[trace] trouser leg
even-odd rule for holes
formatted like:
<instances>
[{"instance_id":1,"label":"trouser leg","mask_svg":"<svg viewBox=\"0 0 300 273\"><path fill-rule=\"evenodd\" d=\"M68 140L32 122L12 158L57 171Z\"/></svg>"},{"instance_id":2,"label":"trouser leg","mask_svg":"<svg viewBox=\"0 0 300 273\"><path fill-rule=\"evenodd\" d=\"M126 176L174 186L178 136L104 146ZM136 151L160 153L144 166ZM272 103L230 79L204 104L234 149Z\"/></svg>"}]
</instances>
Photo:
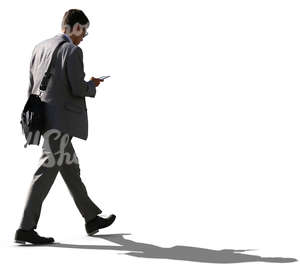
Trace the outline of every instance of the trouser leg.
<instances>
[{"instance_id":1,"label":"trouser leg","mask_svg":"<svg viewBox=\"0 0 300 273\"><path fill-rule=\"evenodd\" d=\"M38 221L40 216L42 204L48 193L57 175L58 171L57 167L50 168L46 168L41 165L47 160L47 155L43 154L40 159L39 166L33 177L30 188L27 194L27 198L20 226L20 228L25 230L36 229Z\"/></svg>"},{"instance_id":2,"label":"trouser leg","mask_svg":"<svg viewBox=\"0 0 300 273\"><path fill-rule=\"evenodd\" d=\"M70 158L75 160L68 162L71 164L63 164L60 169L61 174L77 207L85 221L88 221L94 218L102 212L93 201L89 197L85 186L81 179L80 174L80 168L78 158L71 142L71 140L64 151L72 156Z\"/></svg>"},{"instance_id":3,"label":"trouser leg","mask_svg":"<svg viewBox=\"0 0 300 273\"><path fill-rule=\"evenodd\" d=\"M44 139L42 155L40 159L38 168L34 175L28 194L20 226L21 229L27 230L36 228L40 215L43 202L47 195L59 171L60 171L63 178L82 216L88 221L94 218L98 214L102 212L92 201L89 197L86 189L80 177L80 172L79 163L71 141L71 137L65 133L52 133L46 132L46 136L43 134ZM77 160L73 161L74 157L75 156Z\"/></svg>"},{"instance_id":4,"label":"trouser leg","mask_svg":"<svg viewBox=\"0 0 300 273\"><path fill-rule=\"evenodd\" d=\"M22 218L20 225L20 228L25 230L34 229L36 228L40 215L43 202L47 195L57 175L60 167L56 164L59 154L54 154L59 151L60 147L60 139L66 134L60 134L60 138L56 139L57 135L53 134L48 137L44 138L42 155L41 155L37 171L34 173L33 177L27 196Z\"/></svg>"},{"instance_id":5,"label":"trouser leg","mask_svg":"<svg viewBox=\"0 0 300 273\"><path fill-rule=\"evenodd\" d=\"M98 214L102 212L92 201L89 197L86 189L80 177L80 171L78 159L74 150L71 140L72 137L62 133L58 134L55 133L48 136L44 137L43 152L39 162L39 166L33 177L31 185L27 195L27 198L20 226L20 228L27 230L36 228L40 215L43 202L47 195L59 171L61 174L82 216L88 221L94 218ZM71 162L75 154L77 161Z\"/></svg>"}]
</instances>

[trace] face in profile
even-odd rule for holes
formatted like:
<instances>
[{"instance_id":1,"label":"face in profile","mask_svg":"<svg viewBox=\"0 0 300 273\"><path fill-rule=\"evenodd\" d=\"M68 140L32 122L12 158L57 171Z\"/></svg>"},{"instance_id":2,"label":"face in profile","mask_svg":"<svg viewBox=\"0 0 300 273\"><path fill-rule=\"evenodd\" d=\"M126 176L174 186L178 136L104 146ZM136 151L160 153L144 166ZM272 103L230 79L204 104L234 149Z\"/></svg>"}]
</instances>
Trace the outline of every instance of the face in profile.
<instances>
[{"instance_id":1,"label":"face in profile","mask_svg":"<svg viewBox=\"0 0 300 273\"><path fill-rule=\"evenodd\" d=\"M86 35L87 37L87 27L89 27L84 25L84 26L77 23L77 24L74 25L72 30L69 34L68 31L64 31L64 33L68 34L72 40L75 45L79 45L82 40L83 42L83 39Z\"/></svg>"}]
</instances>

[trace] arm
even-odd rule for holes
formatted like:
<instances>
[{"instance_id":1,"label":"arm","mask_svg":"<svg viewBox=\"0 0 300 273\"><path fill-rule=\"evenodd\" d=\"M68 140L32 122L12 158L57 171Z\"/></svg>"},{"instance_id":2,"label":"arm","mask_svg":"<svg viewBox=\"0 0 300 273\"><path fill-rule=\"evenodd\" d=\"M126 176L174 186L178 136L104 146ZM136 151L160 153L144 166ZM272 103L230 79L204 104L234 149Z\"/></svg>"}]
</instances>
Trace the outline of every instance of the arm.
<instances>
[{"instance_id":1,"label":"arm","mask_svg":"<svg viewBox=\"0 0 300 273\"><path fill-rule=\"evenodd\" d=\"M34 83L32 69L35 56L34 51L33 49L31 60L30 63L29 80L29 82L30 80L28 89L27 94L28 99L30 95L31 94Z\"/></svg>"},{"instance_id":2,"label":"arm","mask_svg":"<svg viewBox=\"0 0 300 273\"><path fill-rule=\"evenodd\" d=\"M82 97L88 96L89 97L95 97L96 93L96 87L93 81L91 80L87 82L84 79L85 75L83 63L83 55L82 50L81 48L76 46L72 50L70 54L67 59L67 62L66 67L68 80L70 84L72 94L75 96Z\"/></svg>"},{"instance_id":3,"label":"arm","mask_svg":"<svg viewBox=\"0 0 300 273\"><path fill-rule=\"evenodd\" d=\"M29 98L30 94L31 94L34 83L33 79L33 75L31 69L30 70L30 81L27 93L27 97Z\"/></svg>"}]
</instances>

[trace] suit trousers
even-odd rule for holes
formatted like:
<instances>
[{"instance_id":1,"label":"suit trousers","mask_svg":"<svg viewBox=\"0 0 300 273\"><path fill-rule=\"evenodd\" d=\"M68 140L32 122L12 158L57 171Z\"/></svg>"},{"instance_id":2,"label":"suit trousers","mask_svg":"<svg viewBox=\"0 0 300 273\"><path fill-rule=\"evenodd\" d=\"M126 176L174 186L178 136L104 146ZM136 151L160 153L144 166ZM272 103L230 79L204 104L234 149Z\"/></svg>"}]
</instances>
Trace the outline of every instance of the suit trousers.
<instances>
[{"instance_id":1,"label":"suit trousers","mask_svg":"<svg viewBox=\"0 0 300 273\"><path fill-rule=\"evenodd\" d=\"M43 150L40 158L38 167L34 175L28 192L21 222L19 228L26 230L36 229L40 215L43 202L47 195L59 171L60 172L77 207L83 218L88 221L94 218L103 211L89 198L86 188L81 179L78 158L71 142L72 136L55 129L51 129L43 133L43 138L44 140L42 148Z\"/></svg>"}]
</instances>

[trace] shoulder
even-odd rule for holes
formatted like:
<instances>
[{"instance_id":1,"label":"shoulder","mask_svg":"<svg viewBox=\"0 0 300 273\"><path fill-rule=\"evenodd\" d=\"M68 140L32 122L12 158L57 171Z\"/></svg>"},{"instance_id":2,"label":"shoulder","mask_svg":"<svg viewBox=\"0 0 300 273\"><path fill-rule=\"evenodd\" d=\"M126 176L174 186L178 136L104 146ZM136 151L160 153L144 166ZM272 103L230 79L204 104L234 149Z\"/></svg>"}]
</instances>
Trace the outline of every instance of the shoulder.
<instances>
[{"instance_id":1,"label":"shoulder","mask_svg":"<svg viewBox=\"0 0 300 273\"><path fill-rule=\"evenodd\" d=\"M71 43L68 43L71 45L67 45L68 49L68 56L72 58L78 58L82 59L83 57L83 53L82 49L78 46L75 45Z\"/></svg>"},{"instance_id":2,"label":"shoulder","mask_svg":"<svg viewBox=\"0 0 300 273\"><path fill-rule=\"evenodd\" d=\"M34 50L34 51L46 49L50 51L54 49L59 43L63 41L62 36L60 35L54 35L56 36L46 39L45 39L35 45ZM68 41L64 41L66 42L60 47L71 52L76 48L78 47L72 43Z\"/></svg>"},{"instance_id":3,"label":"shoulder","mask_svg":"<svg viewBox=\"0 0 300 273\"><path fill-rule=\"evenodd\" d=\"M81 48L80 47L70 43L70 50L72 51L69 51L73 54L81 54L82 56L83 53Z\"/></svg>"}]
</instances>

